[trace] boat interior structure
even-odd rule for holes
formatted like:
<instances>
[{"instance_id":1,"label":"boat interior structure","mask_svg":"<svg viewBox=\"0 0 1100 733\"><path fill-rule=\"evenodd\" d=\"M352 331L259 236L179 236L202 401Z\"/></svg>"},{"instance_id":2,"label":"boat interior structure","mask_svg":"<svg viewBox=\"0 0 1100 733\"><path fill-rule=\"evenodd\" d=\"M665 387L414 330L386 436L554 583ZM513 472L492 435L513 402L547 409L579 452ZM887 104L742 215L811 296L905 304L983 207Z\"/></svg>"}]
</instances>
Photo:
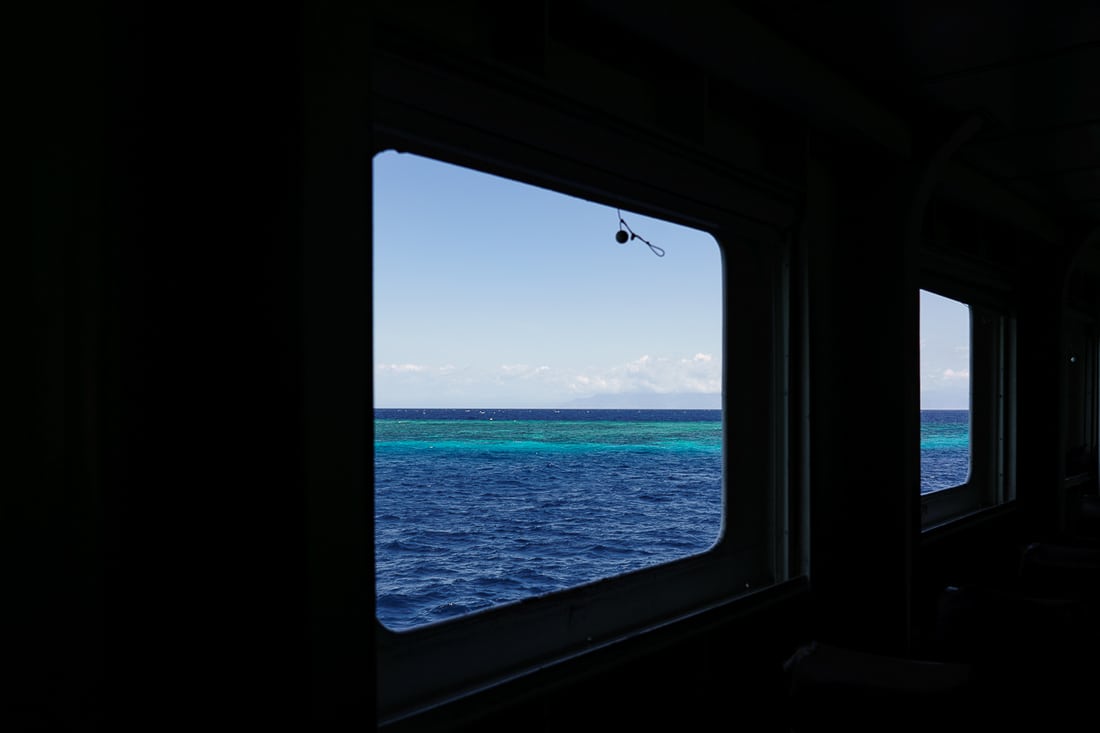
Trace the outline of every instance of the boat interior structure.
<instances>
[{"instance_id":1,"label":"boat interior structure","mask_svg":"<svg viewBox=\"0 0 1100 733\"><path fill-rule=\"evenodd\" d=\"M732 1L623 4L604 0L374 0L199 7L132 3L88 4L45 18L34 82L33 246L25 263L19 408L11 494L20 545L9 553L19 646L7 730L157 730L214 726L338 731L633 730L919 730L1042 722L1045 730L1069 729L1098 714L1100 623L1100 7L1097 3ZM376 617L372 272L373 158L383 151L403 151L712 233L721 250L723 294L723 513L721 541L701 555L400 633ZM966 481L942 490L921 491L921 292L962 302L969 310L970 468Z\"/></svg>"}]
</instances>

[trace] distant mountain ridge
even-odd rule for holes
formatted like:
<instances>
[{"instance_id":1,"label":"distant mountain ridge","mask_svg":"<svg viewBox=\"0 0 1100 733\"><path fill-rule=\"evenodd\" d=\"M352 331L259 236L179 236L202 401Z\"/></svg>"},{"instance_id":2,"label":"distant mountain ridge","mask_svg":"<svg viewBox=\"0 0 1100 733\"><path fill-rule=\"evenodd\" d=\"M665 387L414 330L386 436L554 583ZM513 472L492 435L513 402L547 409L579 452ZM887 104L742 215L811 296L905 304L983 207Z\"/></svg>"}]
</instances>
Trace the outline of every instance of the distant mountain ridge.
<instances>
[{"instance_id":1,"label":"distant mountain ridge","mask_svg":"<svg viewBox=\"0 0 1100 733\"><path fill-rule=\"evenodd\" d=\"M562 405L561 408L632 409L721 409L721 393L661 393L635 392L631 393L603 394L573 400Z\"/></svg>"}]
</instances>

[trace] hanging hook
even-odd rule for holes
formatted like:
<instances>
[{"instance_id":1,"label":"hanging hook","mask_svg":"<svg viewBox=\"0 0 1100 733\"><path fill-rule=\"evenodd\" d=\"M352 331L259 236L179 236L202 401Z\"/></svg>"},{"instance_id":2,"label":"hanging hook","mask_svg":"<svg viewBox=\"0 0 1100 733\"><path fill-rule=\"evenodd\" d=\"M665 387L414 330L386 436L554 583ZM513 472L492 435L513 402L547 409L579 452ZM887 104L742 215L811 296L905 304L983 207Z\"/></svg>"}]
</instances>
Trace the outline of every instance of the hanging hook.
<instances>
[{"instance_id":1,"label":"hanging hook","mask_svg":"<svg viewBox=\"0 0 1100 733\"><path fill-rule=\"evenodd\" d=\"M632 231L621 215L621 210L617 209L619 220L619 229L616 233L616 241L623 244L634 239L639 239L648 246L655 255L662 257L665 255L665 251Z\"/></svg>"}]
</instances>

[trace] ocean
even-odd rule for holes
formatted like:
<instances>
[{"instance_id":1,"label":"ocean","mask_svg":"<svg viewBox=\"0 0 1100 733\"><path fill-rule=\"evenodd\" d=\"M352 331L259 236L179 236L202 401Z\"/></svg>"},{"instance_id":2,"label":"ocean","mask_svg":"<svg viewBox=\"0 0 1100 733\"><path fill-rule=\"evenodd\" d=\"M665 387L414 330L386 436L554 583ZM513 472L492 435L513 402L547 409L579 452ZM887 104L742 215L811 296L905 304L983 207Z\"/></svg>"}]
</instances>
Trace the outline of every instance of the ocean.
<instances>
[{"instance_id":1,"label":"ocean","mask_svg":"<svg viewBox=\"0 0 1100 733\"><path fill-rule=\"evenodd\" d=\"M958 485L965 482L969 473L970 458L969 435L969 410L921 410L921 494Z\"/></svg>"},{"instance_id":2,"label":"ocean","mask_svg":"<svg viewBox=\"0 0 1100 733\"><path fill-rule=\"evenodd\" d=\"M375 521L377 617L389 629L400 631L701 553L717 542L721 524L721 410L669 410L375 409ZM922 413L922 493L962 482L968 466L967 411L930 411Z\"/></svg>"}]
</instances>

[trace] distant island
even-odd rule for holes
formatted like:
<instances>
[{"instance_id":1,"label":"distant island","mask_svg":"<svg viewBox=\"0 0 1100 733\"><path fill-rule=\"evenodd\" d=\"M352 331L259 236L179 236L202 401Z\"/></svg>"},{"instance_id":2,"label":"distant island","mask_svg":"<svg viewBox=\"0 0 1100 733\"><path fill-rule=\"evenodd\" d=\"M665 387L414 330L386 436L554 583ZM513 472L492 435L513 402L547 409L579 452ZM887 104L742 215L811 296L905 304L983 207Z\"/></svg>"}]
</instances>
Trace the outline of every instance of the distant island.
<instances>
[{"instance_id":1,"label":"distant island","mask_svg":"<svg viewBox=\"0 0 1100 733\"><path fill-rule=\"evenodd\" d=\"M602 394L573 400L561 405L560 408L575 409L722 409L721 394L715 393L668 393L635 392L629 393Z\"/></svg>"}]
</instances>

